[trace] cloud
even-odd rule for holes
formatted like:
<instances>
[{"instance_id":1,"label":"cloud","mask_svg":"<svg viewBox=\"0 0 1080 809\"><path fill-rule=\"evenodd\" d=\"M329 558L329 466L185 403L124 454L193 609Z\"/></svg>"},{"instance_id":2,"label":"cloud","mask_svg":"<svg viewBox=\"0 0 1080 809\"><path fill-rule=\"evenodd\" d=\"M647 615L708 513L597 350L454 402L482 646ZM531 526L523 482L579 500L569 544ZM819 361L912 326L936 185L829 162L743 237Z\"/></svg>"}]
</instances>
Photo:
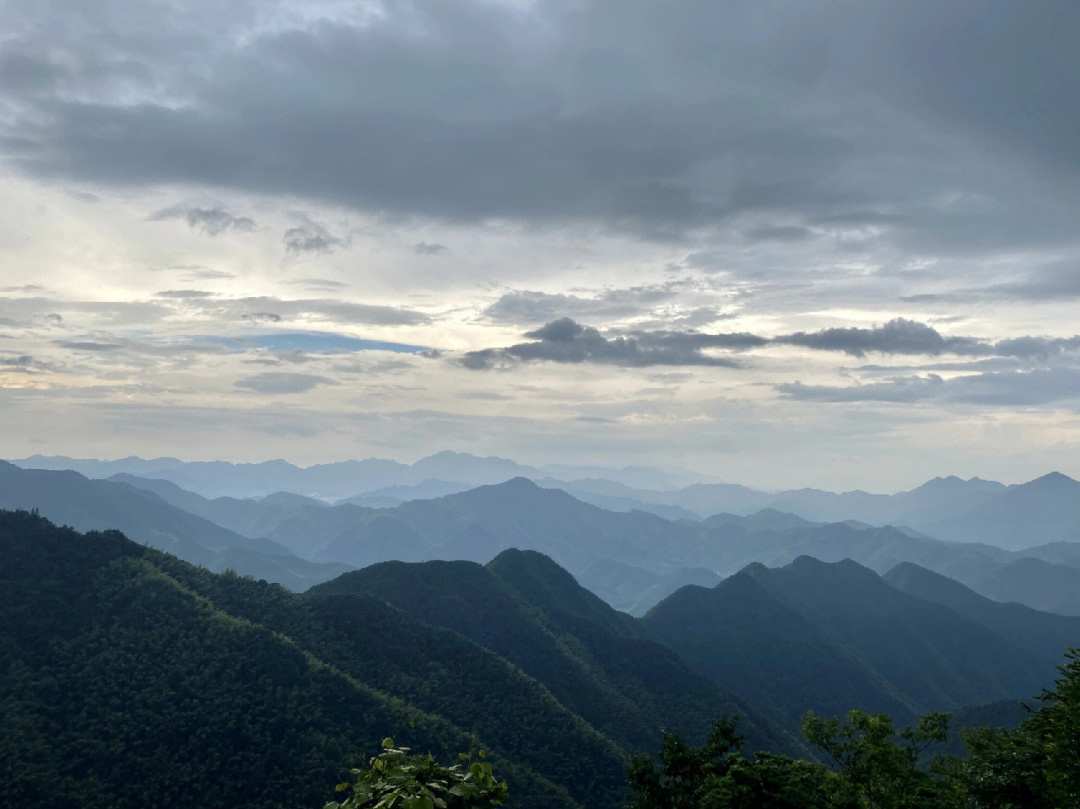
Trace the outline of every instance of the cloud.
<instances>
[{"instance_id":1,"label":"cloud","mask_svg":"<svg viewBox=\"0 0 1080 809\"><path fill-rule=\"evenodd\" d=\"M515 344L509 347L468 352L461 360L466 367L480 369L517 361L545 360L639 366L652 365L738 365L734 360L702 353L709 349L741 351L773 345L789 345L862 357L871 352L889 355L944 355L1025 359L1044 359L1080 350L1080 336L1061 338L1027 336L996 341L968 336L944 336L926 323L899 318L871 327L838 327L809 332L797 332L770 337L745 332L709 333L694 331L655 330L629 330L611 338L603 337L597 329L580 324L571 318L562 317L525 334L532 342Z\"/></svg>"},{"instance_id":2,"label":"cloud","mask_svg":"<svg viewBox=\"0 0 1080 809\"><path fill-rule=\"evenodd\" d=\"M419 242L413 245L413 251L421 255L436 255L448 251L445 245L438 243Z\"/></svg>"},{"instance_id":3,"label":"cloud","mask_svg":"<svg viewBox=\"0 0 1080 809\"><path fill-rule=\"evenodd\" d=\"M303 393L321 385L334 385L339 384L324 376L310 374L287 372L265 372L236 381L234 385L239 388L262 394L280 394Z\"/></svg>"},{"instance_id":4,"label":"cloud","mask_svg":"<svg viewBox=\"0 0 1080 809\"><path fill-rule=\"evenodd\" d=\"M946 380L937 375L901 377L886 381L846 386L825 386L805 385L798 382L775 385L776 390L786 397L803 401L845 403L864 402L911 403L928 400L945 403L1002 407L1035 407L1066 403L1080 403L1080 368L1055 368L1018 371L996 371L959 376Z\"/></svg>"},{"instance_id":5,"label":"cloud","mask_svg":"<svg viewBox=\"0 0 1080 809\"><path fill-rule=\"evenodd\" d=\"M465 353L460 362L469 369L483 369L510 362L550 361L560 363L590 363L636 367L659 365L692 365L722 367L737 367L732 359L705 354L704 350L728 343L725 347L741 347L745 339L757 342L751 335L714 335L668 332L638 332L631 335L606 338L595 328L584 326L568 318L561 318L524 334L532 341L498 349L488 349Z\"/></svg>"},{"instance_id":6,"label":"cloud","mask_svg":"<svg viewBox=\"0 0 1080 809\"><path fill-rule=\"evenodd\" d=\"M329 252L338 246L344 243L342 239L333 235L323 226L305 217L305 224L287 229L282 236L287 251L291 253L318 253Z\"/></svg>"},{"instance_id":7,"label":"cloud","mask_svg":"<svg viewBox=\"0 0 1080 809\"><path fill-rule=\"evenodd\" d=\"M323 332L273 332L265 334L234 336L224 336L206 335L195 338L199 344L222 347L234 351L245 351L253 349L262 349L275 352L295 352L337 354L361 351L385 351L421 355L429 349L421 346L358 338L347 335Z\"/></svg>"},{"instance_id":8,"label":"cloud","mask_svg":"<svg viewBox=\"0 0 1080 809\"><path fill-rule=\"evenodd\" d=\"M209 236L216 236L228 230L243 232L255 231L256 225L253 219L245 216L236 216L219 207L205 208L178 205L156 211L148 217L150 221L160 221L170 219L184 219L190 228L199 230Z\"/></svg>"},{"instance_id":9,"label":"cloud","mask_svg":"<svg viewBox=\"0 0 1080 809\"><path fill-rule=\"evenodd\" d=\"M936 355L944 353L962 354L989 353L987 346L980 341L966 337L945 337L932 327L922 323L901 318L896 318L882 325L869 328L850 327L844 328L831 328L813 332L798 332L774 338L776 342L822 350L841 351L861 358L869 351L894 354L921 354Z\"/></svg>"},{"instance_id":10,"label":"cloud","mask_svg":"<svg viewBox=\"0 0 1080 809\"><path fill-rule=\"evenodd\" d=\"M620 289L608 289L587 296L567 293L550 293L527 290L512 290L501 295L498 299L483 310L484 316L492 321L519 324L542 323L563 317L597 320L625 319L649 314L659 304L673 300L677 295L681 286L677 281L663 284L644 285Z\"/></svg>"},{"instance_id":11,"label":"cloud","mask_svg":"<svg viewBox=\"0 0 1080 809\"><path fill-rule=\"evenodd\" d=\"M198 299L212 297L214 293L202 290L184 289L175 289L173 290L166 290L155 293L155 297L161 297L179 300Z\"/></svg>"},{"instance_id":12,"label":"cloud","mask_svg":"<svg viewBox=\"0 0 1080 809\"><path fill-rule=\"evenodd\" d=\"M814 235L812 231L806 227L791 225L764 225L747 230L743 234L744 239L749 243L770 242L797 242L807 240Z\"/></svg>"},{"instance_id":13,"label":"cloud","mask_svg":"<svg viewBox=\"0 0 1080 809\"><path fill-rule=\"evenodd\" d=\"M654 2L387 4L374 14L327 3L315 11L229 9L195 1L183 14L133 14L124 2L104 16L75 4L41 16L27 0L14 0L19 31L5 57L19 68L0 71L0 91L11 114L4 128L15 165L34 175L113 185L184 184L316 200L379 213L478 223L494 218L553 223L594 221L649 236L675 237L751 214L778 222L873 221L907 243L964 245L1046 242L1073 235L1078 153L1068 100L1080 94L1080 78L1071 67L1080 24L1070 0L1050 0L1036 16L1017 4L911 2L851 6L838 0L812 4L775 4L766 15L737 2L689 2L660 15ZM299 229L289 241L298 250L327 248L324 238ZM979 210L952 202L958 188L983 204ZM773 240L801 235L776 229L757 234Z\"/></svg>"},{"instance_id":14,"label":"cloud","mask_svg":"<svg viewBox=\"0 0 1080 809\"><path fill-rule=\"evenodd\" d=\"M123 348L123 345L119 343L111 343L81 340L59 340L54 343L60 347L76 351L91 352L111 352Z\"/></svg>"},{"instance_id":15,"label":"cloud","mask_svg":"<svg viewBox=\"0 0 1080 809\"><path fill-rule=\"evenodd\" d=\"M348 325L410 326L418 326L430 323L431 319L428 315L408 308L372 304L325 298L288 299L271 296L254 296L241 298L215 298L191 303L208 317L238 320L244 319L279 320L316 320Z\"/></svg>"}]
</instances>

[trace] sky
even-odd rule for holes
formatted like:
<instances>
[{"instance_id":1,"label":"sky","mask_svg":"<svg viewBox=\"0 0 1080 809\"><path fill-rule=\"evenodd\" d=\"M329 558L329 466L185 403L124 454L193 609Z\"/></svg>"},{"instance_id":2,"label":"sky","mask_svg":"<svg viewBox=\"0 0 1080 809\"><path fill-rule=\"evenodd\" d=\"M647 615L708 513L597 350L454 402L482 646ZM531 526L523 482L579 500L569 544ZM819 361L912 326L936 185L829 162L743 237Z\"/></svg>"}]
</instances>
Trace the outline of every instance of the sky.
<instances>
[{"instance_id":1,"label":"sky","mask_svg":"<svg viewBox=\"0 0 1080 809\"><path fill-rule=\"evenodd\" d=\"M214 2L0 0L0 458L42 453L111 459L131 455L250 461L280 457L301 464L377 456L409 461L446 449L538 463L649 465L747 485L896 491L940 474L1022 481L1053 470L1080 475L1080 3L928 2L545 0Z\"/></svg>"}]
</instances>

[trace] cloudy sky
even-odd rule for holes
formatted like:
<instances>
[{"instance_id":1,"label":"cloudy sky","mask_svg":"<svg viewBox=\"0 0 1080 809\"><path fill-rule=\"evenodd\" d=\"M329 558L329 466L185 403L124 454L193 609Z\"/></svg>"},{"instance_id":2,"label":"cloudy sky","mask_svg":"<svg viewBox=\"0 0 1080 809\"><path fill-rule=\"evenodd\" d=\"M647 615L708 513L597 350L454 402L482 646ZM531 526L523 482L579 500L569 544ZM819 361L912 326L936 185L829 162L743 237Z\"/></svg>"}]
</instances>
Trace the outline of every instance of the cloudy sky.
<instances>
[{"instance_id":1,"label":"cloudy sky","mask_svg":"<svg viewBox=\"0 0 1080 809\"><path fill-rule=\"evenodd\" d=\"M895 490L943 473L1018 481L1055 469L1080 477L1080 5L1071 0L1032 3L562 0L216 2L0 0L0 458L44 454L326 461L379 455L409 461L445 448L527 461L651 465L755 485Z\"/></svg>"}]
</instances>

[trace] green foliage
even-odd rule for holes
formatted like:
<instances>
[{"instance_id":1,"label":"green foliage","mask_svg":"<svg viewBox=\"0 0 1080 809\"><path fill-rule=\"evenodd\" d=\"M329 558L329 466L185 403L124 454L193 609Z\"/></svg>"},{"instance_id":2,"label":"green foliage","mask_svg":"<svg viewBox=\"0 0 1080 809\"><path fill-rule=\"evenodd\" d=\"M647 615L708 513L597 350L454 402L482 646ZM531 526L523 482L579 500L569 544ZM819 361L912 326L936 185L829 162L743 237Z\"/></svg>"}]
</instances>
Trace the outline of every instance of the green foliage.
<instances>
[{"instance_id":1,"label":"green foliage","mask_svg":"<svg viewBox=\"0 0 1080 809\"><path fill-rule=\"evenodd\" d=\"M1016 728L1005 730L982 729L965 733L966 756L962 759L938 754L926 760L927 753L948 740L949 716L931 713L898 733L887 715L852 711L842 720L806 716L803 727L805 738L820 755L820 761L805 761L765 753L746 758L732 719L718 723L702 748L689 747L676 735L665 735L658 762L636 756L629 765L629 780L636 797L631 809L1062 809L1080 806L1080 653L1070 648L1055 687L1041 695L1042 706Z\"/></svg>"},{"instance_id":2,"label":"green foliage","mask_svg":"<svg viewBox=\"0 0 1080 809\"><path fill-rule=\"evenodd\" d=\"M440 765L431 755L410 755L409 749L395 746L393 739L388 738L383 741L383 752L371 759L368 769L350 769L353 780L338 784L337 791L350 793L344 800L327 802L325 809L486 809L502 805L507 793L507 784L494 779L491 764L480 761L471 761L468 755L461 755L462 763L449 766Z\"/></svg>"}]
</instances>

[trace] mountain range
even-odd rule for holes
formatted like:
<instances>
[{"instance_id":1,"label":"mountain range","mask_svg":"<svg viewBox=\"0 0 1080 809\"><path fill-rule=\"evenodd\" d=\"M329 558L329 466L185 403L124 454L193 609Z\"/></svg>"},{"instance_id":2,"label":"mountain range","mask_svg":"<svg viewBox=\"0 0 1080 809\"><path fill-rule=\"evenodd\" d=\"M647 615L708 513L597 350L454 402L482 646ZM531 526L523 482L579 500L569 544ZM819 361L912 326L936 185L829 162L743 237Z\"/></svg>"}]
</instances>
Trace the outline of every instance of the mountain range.
<instances>
[{"instance_id":1,"label":"mountain range","mask_svg":"<svg viewBox=\"0 0 1080 809\"><path fill-rule=\"evenodd\" d=\"M562 489L578 499L612 511L646 511L672 520L702 518L724 512L745 516L767 509L794 514L809 521L829 523L854 521L876 526L907 527L943 540L981 543L1015 551L1060 542L1080 542L1080 483L1058 472L1025 483L1008 485L980 478L937 477L914 489L893 494L875 494L859 491L836 493L808 488L775 492L762 491L735 484L705 482L686 474L677 474L641 467L609 468L556 465L534 467L497 457L482 458L464 453L441 452L411 464L374 459L299 467L281 460L250 464L131 458L110 461L34 456L14 462L26 468L75 470L95 479L121 474L168 481L206 497L260 497L283 490L327 500L351 500L359 505L384 507L415 499L429 499L523 476L545 487Z\"/></svg>"},{"instance_id":2,"label":"mountain range","mask_svg":"<svg viewBox=\"0 0 1080 809\"><path fill-rule=\"evenodd\" d=\"M118 527L135 539L214 570L229 568L299 590L349 569L385 561L466 560L483 563L509 547L539 551L551 557L612 606L640 615L684 584L710 585L754 562L780 567L803 555L830 562L849 558L882 574L907 561L953 578L985 596L1064 614L1080 614L1080 543L1062 542L1012 551L986 544L941 541L908 528L876 527L856 521L821 523L769 508L749 515L719 513L705 519L669 519L643 511L611 511L579 500L560 489L544 488L523 477L426 500L411 500L392 507L367 507L348 502L336 505L284 491L257 498L206 498L166 481L118 475L108 480L92 480L70 471L25 470L5 463L0 468L0 508L38 508L46 517L85 530Z\"/></svg>"},{"instance_id":3,"label":"mountain range","mask_svg":"<svg viewBox=\"0 0 1080 809\"><path fill-rule=\"evenodd\" d=\"M511 806L618 807L626 802L624 771L630 753L655 751L663 730L678 730L693 742L717 716L735 714L753 749L804 752L793 731L805 709L833 715L854 707L888 711L901 723L926 710L959 710L965 716L1001 716L1052 681L1061 643L1080 637L1080 620L990 601L945 578L908 563L882 576L850 560L828 563L802 557L779 569L753 563L711 588L689 585L671 594L641 619L615 611L550 558L534 551L505 549L485 564L465 561L384 562L346 573L299 594L251 577L213 573L110 531L78 533L29 512L0 512L0 550L7 562L0 574L0 639L7 663L0 675L0 750L8 776L0 781L0 805L63 802L92 807L144 805L165 799L173 806L313 806L326 798L343 770L387 734L417 750L481 751L511 784Z\"/></svg>"}]
</instances>

